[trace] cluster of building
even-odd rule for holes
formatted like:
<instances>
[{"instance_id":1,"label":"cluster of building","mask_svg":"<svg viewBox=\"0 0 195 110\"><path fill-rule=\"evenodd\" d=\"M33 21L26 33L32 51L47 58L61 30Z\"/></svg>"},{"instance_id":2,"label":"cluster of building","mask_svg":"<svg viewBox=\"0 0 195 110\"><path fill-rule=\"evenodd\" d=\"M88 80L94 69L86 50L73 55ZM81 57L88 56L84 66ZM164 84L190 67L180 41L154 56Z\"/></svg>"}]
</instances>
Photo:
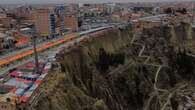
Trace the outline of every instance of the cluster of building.
<instances>
[{"instance_id":1,"label":"cluster of building","mask_svg":"<svg viewBox=\"0 0 195 110\"><path fill-rule=\"evenodd\" d=\"M155 15L153 16L140 18L136 20L135 21L134 19L132 23L136 25L134 25L136 30L138 30L146 28L150 29L150 28L162 26L177 26L182 23L192 24L191 23L191 16L188 14L180 15L174 16L176 15L163 14L159 14L161 15Z\"/></svg>"},{"instance_id":2,"label":"cluster of building","mask_svg":"<svg viewBox=\"0 0 195 110\"><path fill-rule=\"evenodd\" d=\"M81 4L83 3L75 4L53 5L30 5L32 6L24 5L9 8L1 6L0 9L0 33L4 33L0 35L0 51L7 49L6 47L10 48L15 47L23 47L27 45L31 41L31 37L35 34L41 37L39 39L46 38L52 38L58 35L62 35L67 32L73 32L91 29L103 26L107 24L114 23L127 23L133 20L137 20L138 18L148 16L160 14L164 13L164 9L169 7L174 8L186 8L189 12L192 8L191 2L180 3L180 2L174 3L119 3L115 3L93 4ZM4 43L7 38L5 35L13 38L15 42Z\"/></svg>"},{"instance_id":3,"label":"cluster of building","mask_svg":"<svg viewBox=\"0 0 195 110\"><path fill-rule=\"evenodd\" d=\"M58 35L62 35L66 32L71 31L69 32L74 32L78 31L78 15L74 13L65 13L65 7L63 6L51 6L53 7L48 6L43 8L41 7L35 7L33 8L29 6L20 6L8 11L0 12L0 41L0 50L3 51L10 48L14 47L15 48L24 47L29 44L33 36L37 35L42 39L52 38ZM9 40L11 42L6 43L7 39L11 39L14 41L13 42Z\"/></svg>"}]
</instances>

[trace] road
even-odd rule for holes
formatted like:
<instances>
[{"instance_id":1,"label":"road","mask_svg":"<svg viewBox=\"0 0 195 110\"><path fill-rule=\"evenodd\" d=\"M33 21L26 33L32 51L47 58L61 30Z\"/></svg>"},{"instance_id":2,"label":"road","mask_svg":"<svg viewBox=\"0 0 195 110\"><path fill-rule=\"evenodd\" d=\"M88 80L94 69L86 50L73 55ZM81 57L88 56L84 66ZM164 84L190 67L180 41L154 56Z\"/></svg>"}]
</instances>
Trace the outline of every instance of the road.
<instances>
[{"instance_id":1,"label":"road","mask_svg":"<svg viewBox=\"0 0 195 110\"><path fill-rule=\"evenodd\" d=\"M157 85L159 74L161 70L163 67L163 65L152 64L148 63L148 62L151 57L149 56L143 55L143 53L145 49L145 44L137 43L134 42L136 37L137 36L139 36L135 34L132 39L131 42L131 44L135 44L143 47L142 48L140 51L138 56L141 57L147 58L144 62L145 65L153 66L158 68L155 74L155 81L154 86L154 90L159 91L167 92L167 90L161 89L158 88Z\"/></svg>"},{"instance_id":2,"label":"road","mask_svg":"<svg viewBox=\"0 0 195 110\"><path fill-rule=\"evenodd\" d=\"M155 75L155 81L153 85L154 91L150 96L150 97L147 104L144 109L145 110L147 110L148 109L151 102L156 95L158 99L160 99L159 94L158 96L159 92L166 92L167 94L168 90L162 89L157 87L158 80L160 72L163 67L163 65L160 65L148 63L148 61L149 61L151 57L149 56L143 55L143 53L145 49L145 44L137 43L134 42L137 35L135 34L132 39L131 44L135 44L141 46L142 46L142 48L139 53L138 57L142 57L147 58L144 62L144 66L145 65L153 66L158 68L156 72L154 73ZM164 105L162 110L164 110L164 109L167 105L168 101L167 103L164 104L166 105ZM172 94L170 94L169 97L172 97Z\"/></svg>"},{"instance_id":3,"label":"road","mask_svg":"<svg viewBox=\"0 0 195 110\"><path fill-rule=\"evenodd\" d=\"M46 51L40 52L39 53L39 57L43 56L47 56L50 57L47 55L53 56L53 54L58 53L59 49L63 48L67 48L74 45L74 44L79 42L86 38L88 38L88 36L84 36L80 37L71 41L63 43L56 47L54 47ZM30 56L28 57L23 59L19 61L13 63L6 67L0 69L0 76L7 75L5 74L9 72L9 70L16 68L16 67L21 66L33 60L34 60L33 57L34 56ZM27 47L29 48L26 48L18 52L14 52L11 54L9 55L11 56L15 55L17 53L21 53L19 52L25 51L33 48L31 47ZM44 44L50 42L57 40L55 39L53 40L51 40L44 43ZM41 45L40 43L39 45ZM1 59L3 59L2 57Z\"/></svg>"},{"instance_id":4,"label":"road","mask_svg":"<svg viewBox=\"0 0 195 110\"><path fill-rule=\"evenodd\" d=\"M33 49L33 45L29 45L29 46L21 49L17 49L2 55L0 55L0 60L10 56L12 56L19 53L32 49ZM63 38L63 36L59 36L53 39L49 39L45 41L41 42L37 42L37 46L40 46L47 43L52 42L59 39Z\"/></svg>"},{"instance_id":5,"label":"road","mask_svg":"<svg viewBox=\"0 0 195 110\"><path fill-rule=\"evenodd\" d=\"M141 43L134 42L136 38L137 35L138 37L138 34L134 34L132 40L131 39L131 44L133 44L137 45L142 46L142 48L139 53L138 57L148 58L144 61L144 63L145 65L157 67L158 68L155 74L155 81L154 88L158 90L164 91L166 90L159 89L157 88L156 83L157 83L159 74L163 66L163 65L154 64L148 63L148 62L150 58L150 56L143 55L143 53L145 49L145 44L141 44ZM110 72L109 75L111 75L115 73L121 73L126 70L128 69L129 65L133 64L132 63L132 61L128 61L126 64Z\"/></svg>"},{"instance_id":6,"label":"road","mask_svg":"<svg viewBox=\"0 0 195 110\"><path fill-rule=\"evenodd\" d=\"M72 33L62 37L63 38L57 39L52 40L54 41L49 41L43 44L41 44L37 46L37 50L38 52L48 50L46 49L52 48L66 42L68 42L74 39L78 39L76 38L81 37L84 35L99 31L105 30L111 28L113 28L113 26L108 26L106 27L101 27L93 29L91 29L89 30L76 33ZM6 55L6 57L1 59L0 60L0 68L5 68L3 67L8 66L12 63L22 59L25 57L26 57L30 56L34 54L34 52L32 48L26 48L28 49L23 51L25 52L14 53L10 55ZM74 43L79 43L79 41L74 41ZM83 33L82 35L80 34Z\"/></svg>"}]
</instances>

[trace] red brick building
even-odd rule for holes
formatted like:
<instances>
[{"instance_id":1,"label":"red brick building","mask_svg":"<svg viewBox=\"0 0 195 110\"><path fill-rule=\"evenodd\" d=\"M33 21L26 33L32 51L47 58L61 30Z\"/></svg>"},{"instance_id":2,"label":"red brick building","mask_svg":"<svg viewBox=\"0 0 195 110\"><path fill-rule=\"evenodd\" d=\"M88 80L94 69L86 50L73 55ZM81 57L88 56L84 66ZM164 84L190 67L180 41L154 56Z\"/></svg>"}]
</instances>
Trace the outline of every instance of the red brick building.
<instances>
[{"instance_id":1,"label":"red brick building","mask_svg":"<svg viewBox=\"0 0 195 110\"><path fill-rule=\"evenodd\" d=\"M32 16L34 21L35 27L38 33L42 36L49 36L50 34L50 28L49 13L49 9L37 9L33 11Z\"/></svg>"},{"instance_id":2,"label":"red brick building","mask_svg":"<svg viewBox=\"0 0 195 110\"><path fill-rule=\"evenodd\" d=\"M66 15L64 18L64 22L65 28L67 28L71 30L72 31L77 31L78 29L78 19L76 15Z\"/></svg>"}]
</instances>

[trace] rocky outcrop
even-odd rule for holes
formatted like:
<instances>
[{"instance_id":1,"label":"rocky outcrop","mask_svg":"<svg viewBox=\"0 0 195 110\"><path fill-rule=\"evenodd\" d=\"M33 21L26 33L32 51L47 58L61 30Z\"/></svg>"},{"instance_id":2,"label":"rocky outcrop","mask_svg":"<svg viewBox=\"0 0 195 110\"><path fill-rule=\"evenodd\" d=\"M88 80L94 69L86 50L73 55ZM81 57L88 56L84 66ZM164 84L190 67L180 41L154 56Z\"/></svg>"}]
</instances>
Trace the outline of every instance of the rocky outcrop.
<instances>
[{"instance_id":1,"label":"rocky outcrop","mask_svg":"<svg viewBox=\"0 0 195 110\"><path fill-rule=\"evenodd\" d=\"M54 72L51 78L49 78L46 84L43 88L44 92L47 93L44 97L40 99L38 104L34 109L41 110L74 110L124 110L131 107L128 103L132 101L128 98L134 95L129 96L130 89L128 88L128 84L126 84L126 88L121 86L120 81L125 84L127 81L123 81L123 77L113 77L113 79L109 76L109 72L115 67L119 66L120 64L115 63L119 53L123 53L123 48L127 46L130 42L132 35L131 31L127 30L113 30L109 32L102 35L97 38L91 39L90 41L72 49L70 52L64 54L60 59L61 66L62 70L58 73ZM106 52L110 59L114 59L110 65L108 69L103 72L97 69L97 64L100 59L100 47ZM137 98L134 98L135 102L132 102L132 105L136 103L136 107L140 106ZM119 88L115 88L116 85ZM119 92L122 90L124 92ZM125 96L122 95L125 94Z\"/></svg>"},{"instance_id":2,"label":"rocky outcrop","mask_svg":"<svg viewBox=\"0 0 195 110\"><path fill-rule=\"evenodd\" d=\"M111 31L104 33L97 37L93 37L88 41L73 48L68 52L59 55L58 60L61 66L60 71L51 71L49 77L41 87L43 95L38 101L37 105L33 106L34 109L39 110L162 110L160 109L169 110L171 106L172 110L178 107L180 102L181 102L176 90L184 89L186 87L181 81L182 76L172 69L175 69L170 66L170 62L178 60L169 56L178 55L177 51L171 50L169 43L171 43L171 29L166 27L162 28L157 28L150 32L150 30L145 30L145 35L134 39L132 44L133 33L132 33L131 29L111 30ZM170 50L172 54L167 54ZM167 62L163 63L166 58ZM181 68L185 68L181 64ZM141 50L143 54L140 54Z\"/></svg>"}]
</instances>

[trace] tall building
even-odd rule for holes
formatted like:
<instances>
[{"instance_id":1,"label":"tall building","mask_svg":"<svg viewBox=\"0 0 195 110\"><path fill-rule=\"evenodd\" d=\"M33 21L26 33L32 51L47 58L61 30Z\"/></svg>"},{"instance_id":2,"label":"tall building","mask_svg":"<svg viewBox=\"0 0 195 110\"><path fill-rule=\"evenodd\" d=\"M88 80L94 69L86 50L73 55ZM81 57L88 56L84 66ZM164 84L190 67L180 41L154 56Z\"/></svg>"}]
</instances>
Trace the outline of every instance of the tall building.
<instances>
[{"instance_id":1,"label":"tall building","mask_svg":"<svg viewBox=\"0 0 195 110\"><path fill-rule=\"evenodd\" d=\"M56 21L55 14L51 13L50 16L49 20L50 18L49 22L50 20L49 24L50 22L50 34L52 34L52 35L56 33Z\"/></svg>"},{"instance_id":2,"label":"tall building","mask_svg":"<svg viewBox=\"0 0 195 110\"><path fill-rule=\"evenodd\" d=\"M66 29L70 29L72 31L78 31L78 17L75 15L65 15L64 20L64 25Z\"/></svg>"},{"instance_id":3,"label":"tall building","mask_svg":"<svg viewBox=\"0 0 195 110\"><path fill-rule=\"evenodd\" d=\"M55 7L55 12L58 17L58 20L57 25L59 28L60 33L61 35L64 31L65 32L64 20L65 12L65 6L61 5Z\"/></svg>"},{"instance_id":4,"label":"tall building","mask_svg":"<svg viewBox=\"0 0 195 110\"><path fill-rule=\"evenodd\" d=\"M33 17L35 25L35 27L39 35L40 34L42 36L51 36L55 34L55 27L56 29L55 20L55 14L48 9L36 9L33 13Z\"/></svg>"}]
</instances>

